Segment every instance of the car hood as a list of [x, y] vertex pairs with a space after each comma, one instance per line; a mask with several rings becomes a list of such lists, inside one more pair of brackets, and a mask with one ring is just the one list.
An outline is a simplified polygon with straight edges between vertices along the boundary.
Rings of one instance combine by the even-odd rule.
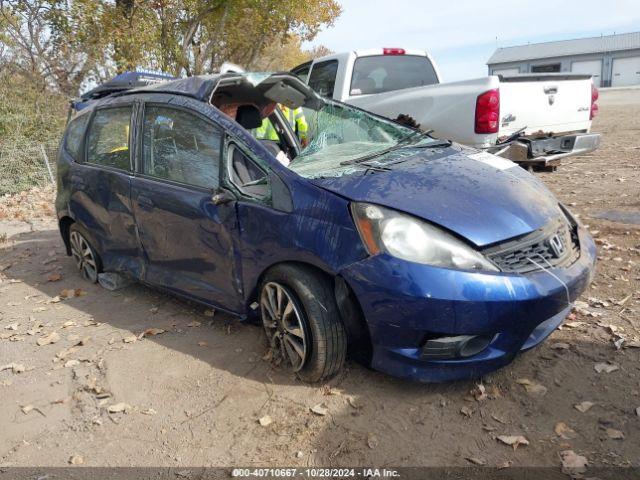
[[354, 201], [374, 203], [408, 213], [439, 225], [467, 239], [479, 247], [485, 246], [531, 232], [543, 226], [552, 219], [561, 215], [557, 201], [544, 185], [533, 176], [512, 162], [486, 153], [469, 150], [416, 148], [411, 155], [404, 154], [401, 163], [381, 162], [377, 164], [391, 169], [387, 171], [371, 170], [335, 177], [318, 178], [310, 180], [318, 186]]

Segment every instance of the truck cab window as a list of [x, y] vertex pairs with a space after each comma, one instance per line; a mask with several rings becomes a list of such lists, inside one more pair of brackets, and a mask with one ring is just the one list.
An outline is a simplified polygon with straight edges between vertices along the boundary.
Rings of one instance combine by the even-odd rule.
[[434, 84], [438, 84], [438, 79], [432, 64], [426, 56], [404, 55], [377, 55], [357, 58], [354, 64], [350, 93], [351, 96], [379, 93]]
[[338, 67], [338, 60], [329, 60], [327, 61], [321, 62], [314, 64], [309, 77], [309, 86], [321, 95], [328, 97], [332, 97], [334, 92]]

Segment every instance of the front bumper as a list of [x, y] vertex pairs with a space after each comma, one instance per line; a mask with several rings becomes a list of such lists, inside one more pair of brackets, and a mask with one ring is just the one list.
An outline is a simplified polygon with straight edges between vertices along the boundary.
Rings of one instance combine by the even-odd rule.
[[[522, 350], [534, 347], [560, 325], [570, 310], [572, 302], [585, 290], [591, 280], [595, 264], [596, 249], [592, 239], [583, 229], [578, 229], [581, 252], [579, 259], [569, 267], [533, 272], [525, 275], [482, 273], [445, 269], [403, 261], [384, 254], [369, 258], [348, 267], [341, 273], [357, 297], [369, 327], [373, 350], [371, 366], [377, 370], [397, 376], [428, 382], [438, 382], [478, 377], [509, 363]], [[487, 348], [473, 356], [461, 359], [428, 360], [422, 359], [422, 349], [428, 335], [492, 335], [493, 339]]]

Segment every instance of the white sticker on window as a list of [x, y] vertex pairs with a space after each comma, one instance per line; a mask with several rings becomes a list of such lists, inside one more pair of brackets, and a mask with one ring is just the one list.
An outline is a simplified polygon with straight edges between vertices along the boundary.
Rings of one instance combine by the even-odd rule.
[[500, 170], [506, 170], [517, 166], [517, 164], [507, 159], [491, 154], [487, 152], [480, 152], [473, 154], [467, 156], [470, 158], [476, 160], [491, 166]]

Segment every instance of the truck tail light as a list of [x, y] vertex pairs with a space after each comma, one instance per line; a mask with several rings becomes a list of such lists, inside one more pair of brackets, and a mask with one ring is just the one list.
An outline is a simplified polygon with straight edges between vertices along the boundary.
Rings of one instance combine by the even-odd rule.
[[482, 94], [477, 97], [475, 113], [475, 133], [482, 134], [486, 134], [497, 133], [499, 128], [500, 104], [500, 97], [498, 89], [492, 89]]
[[597, 115], [598, 111], [598, 106], [596, 102], [598, 100], [599, 96], [599, 92], [597, 88], [592, 84], [591, 87], [591, 99], [590, 116], [590, 120], [591, 120]]
[[386, 55], [403, 55], [406, 53], [404, 48], [383, 48], [383, 54]]

